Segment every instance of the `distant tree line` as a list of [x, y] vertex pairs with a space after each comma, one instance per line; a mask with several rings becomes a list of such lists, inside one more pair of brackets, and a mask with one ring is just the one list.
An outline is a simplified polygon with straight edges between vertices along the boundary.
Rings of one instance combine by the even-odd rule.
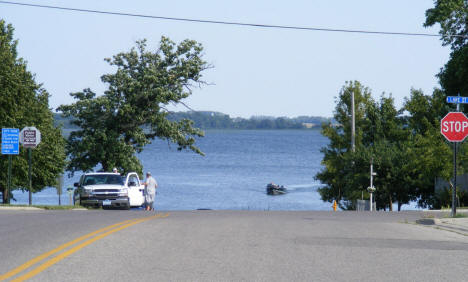
[[[269, 129], [273, 130], [280, 129], [307, 129], [320, 128], [323, 123], [334, 123], [330, 118], [311, 116], [301, 116], [292, 118], [284, 117], [254, 116], [248, 119], [244, 118], [231, 118], [229, 115], [218, 112], [208, 111], [192, 111], [188, 112], [175, 112], [167, 114], [169, 120], [178, 122], [187, 119], [193, 121], [195, 127], [203, 129]], [[79, 129], [72, 121], [72, 118], [66, 117], [59, 113], [54, 114], [56, 125], [61, 124], [66, 129]]]
[[196, 127], [204, 129], [296, 129], [313, 128], [315, 127], [320, 128], [322, 124], [330, 122], [329, 118], [309, 116], [302, 116], [293, 118], [283, 117], [254, 116], [248, 119], [242, 118], [231, 118], [229, 115], [217, 112], [205, 111], [192, 111], [190, 112], [177, 112], [169, 114], [167, 118], [176, 120], [189, 119], [193, 121]]

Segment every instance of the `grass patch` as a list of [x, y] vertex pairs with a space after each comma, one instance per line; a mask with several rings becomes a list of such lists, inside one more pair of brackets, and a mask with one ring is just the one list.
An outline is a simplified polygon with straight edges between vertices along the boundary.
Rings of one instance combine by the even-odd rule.
[[61, 205], [62, 206], [48, 205], [35, 205], [35, 207], [41, 208], [47, 210], [70, 210], [76, 208], [83, 208], [85, 207], [79, 206]]
[[9, 207], [33, 207], [42, 209], [47, 210], [70, 210], [76, 208], [86, 208], [81, 206], [75, 205], [77, 206], [65, 205], [59, 205], [61, 206], [55, 205], [30, 205], [32, 206], [27, 205], [23, 205], [5, 204], [0, 204], [0, 206]]
[[431, 218], [435, 218], [435, 215], [432, 213], [423, 213], [422, 218], [427, 219]]
[[464, 213], [463, 213], [457, 212], [459, 213], [456, 213], [455, 217], [452, 217], [451, 214], [447, 214], [442, 217], [445, 218], [468, 218], [468, 214]]

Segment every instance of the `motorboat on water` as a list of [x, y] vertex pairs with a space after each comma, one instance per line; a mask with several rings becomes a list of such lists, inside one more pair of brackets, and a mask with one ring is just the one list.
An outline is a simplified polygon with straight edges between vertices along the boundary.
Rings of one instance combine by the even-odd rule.
[[281, 195], [287, 193], [287, 189], [282, 185], [281, 186], [273, 183], [269, 183], [266, 187], [266, 191], [268, 195]]

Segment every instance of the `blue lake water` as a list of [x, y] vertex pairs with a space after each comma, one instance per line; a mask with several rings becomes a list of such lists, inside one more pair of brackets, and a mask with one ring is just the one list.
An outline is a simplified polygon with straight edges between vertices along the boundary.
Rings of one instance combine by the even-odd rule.
[[[226, 131], [216, 130], [208, 130], [205, 137], [198, 140], [197, 144], [206, 155], [204, 157], [188, 151], [178, 152], [176, 146], [157, 139], [138, 155], [144, 167], [144, 171], [151, 171], [159, 184], [156, 209], [169, 210], [220, 209], [249, 210], [331, 210], [331, 205], [321, 201], [317, 189], [321, 184], [314, 180], [314, 176], [321, 168], [322, 154], [319, 149], [329, 142], [316, 130], [230, 130]], [[50, 188], [33, 195], [33, 204], [58, 204], [58, 197], [55, 188]], [[289, 193], [278, 196], [268, 196], [265, 192], [265, 185], [270, 182], [275, 182], [288, 188]], [[14, 195], [18, 204], [27, 204], [29, 195], [15, 190]], [[72, 178], [65, 177], [65, 187], [71, 186], [79, 179], [79, 172]], [[66, 191], [61, 199], [63, 204], [69, 203]]]

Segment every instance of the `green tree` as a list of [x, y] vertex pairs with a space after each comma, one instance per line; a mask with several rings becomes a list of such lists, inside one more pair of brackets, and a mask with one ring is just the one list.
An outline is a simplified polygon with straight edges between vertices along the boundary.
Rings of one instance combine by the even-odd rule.
[[411, 166], [415, 173], [413, 180], [413, 184], [417, 191], [419, 205], [423, 207], [432, 207], [435, 201], [434, 182], [435, 178], [441, 177], [449, 181], [452, 176], [452, 151], [450, 145], [440, 133], [440, 121], [449, 110], [449, 106], [445, 102], [445, 93], [439, 89], [435, 89], [432, 95], [425, 95], [422, 91], [412, 89], [410, 98], [405, 101], [404, 109], [408, 112], [407, 120], [406, 122], [411, 130], [412, 152], [415, 156], [412, 160]]
[[468, 41], [468, 3], [464, 0], [434, 0], [434, 8], [431, 8], [426, 11], [426, 20], [424, 24], [425, 27], [429, 27], [439, 23], [441, 28], [439, 32], [442, 37], [443, 45], [445, 46], [450, 45], [453, 51], [465, 46]]
[[[378, 174], [374, 183], [377, 188], [375, 196], [378, 207], [384, 209], [392, 209], [393, 202], [397, 201], [399, 209], [404, 205], [417, 198], [416, 192], [412, 185], [411, 180], [414, 172], [408, 158], [411, 158], [410, 130], [406, 127], [400, 111], [395, 108], [393, 97], [382, 95], [381, 99], [377, 102], [373, 100], [369, 89], [364, 87], [357, 81], [346, 83], [339, 95], [334, 117], [338, 122], [340, 126], [334, 126], [327, 124], [323, 126], [322, 133], [330, 139], [328, 146], [322, 149], [324, 156], [322, 163], [325, 167], [315, 177], [326, 185], [318, 190], [323, 200], [331, 202], [336, 199], [342, 209], [355, 209], [355, 200], [360, 199], [364, 194], [368, 197], [366, 189], [369, 185], [369, 167], [372, 160], [374, 169]], [[350, 140], [351, 138], [351, 101], [350, 97], [353, 91], [355, 96], [356, 120], [356, 150], [352, 153]]]
[[[41, 85], [35, 82], [34, 75], [27, 70], [27, 64], [23, 59], [18, 57], [17, 48], [18, 41], [13, 39], [14, 28], [0, 19], [0, 67], [0, 88], [2, 92], [0, 99], [0, 127], [5, 128], [17, 128], [21, 129], [27, 126], [35, 126], [41, 131], [42, 140], [38, 147], [33, 150], [32, 192], [37, 192], [48, 186], [56, 185], [56, 179], [63, 171], [65, 164], [65, 154], [64, 149], [65, 141], [62, 136], [60, 128], [54, 127], [53, 115], [48, 105], [49, 94]], [[27, 151], [21, 147], [19, 156], [13, 156], [13, 173], [12, 183], [13, 189], [27, 190], [28, 186], [28, 164]], [[12, 193], [6, 193], [7, 181], [7, 156], [3, 155], [0, 161], [0, 190], [3, 196], [3, 202], [9, 202]]]
[[[368, 186], [361, 186], [359, 170], [356, 170], [358, 163], [354, 162], [351, 150], [351, 94], [354, 93], [355, 100], [356, 132], [356, 148], [362, 146], [364, 131], [369, 121], [366, 117], [366, 109], [373, 103], [370, 90], [357, 81], [353, 81], [345, 83], [336, 100], [337, 104], [334, 113], [334, 118], [338, 124], [338, 127], [328, 123], [322, 125], [322, 134], [329, 138], [329, 144], [320, 150], [324, 155], [322, 162], [324, 169], [318, 173], [315, 177], [322, 182], [325, 186], [319, 189], [322, 200], [332, 202], [336, 200], [339, 205], [342, 209], [350, 209], [354, 208], [354, 200], [361, 196], [361, 190]], [[362, 150], [357, 149], [356, 154], [365, 154]]]
[[[445, 98], [448, 95], [454, 96], [459, 94], [463, 96], [468, 96], [468, 74], [467, 70], [468, 62], [468, 2], [463, 0], [439, 0], [434, 2], [434, 7], [426, 11], [426, 20], [424, 24], [427, 27], [439, 24], [442, 37], [442, 45], [451, 47], [451, 52], [449, 60], [437, 75], [441, 86], [443, 90], [435, 90], [432, 97], [427, 97], [428, 103], [435, 103], [436, 106], [434, 110], [425, 106], [427, 113], [420, 112], [419, 115], [423, 115], [428, 120], [422, 120], [421, 125], [427, 127], [425, 132], [419, 132], [419, 137], [417, 140], [421, 146], [432, 146], [425, 152], [427, 161], [432, 165], [424, 167], [428, 176], [435, 177], [442, 177], [449, 181], [452, 176], [448, 172], [452, 162], [449, 159], [451, 155], [449, 145], [440, 135], [439, 130], [440, 126], [439, 122], [441, 118], [450, 111], [454, 109], [455, 105], [446, 105]], [[459, 153], [460, 161], [458, 171], [460, 174], [466, 172], [468, 167], [468, 159], [467, 152], [468, 147], [465, 143], [461, 143]], [[428, 199], [419, 204], [439, 205], [441, 199], [435, 199], [433, 189], [430, 198], [428, 190], [429, 182], [421, 185], [426, 196], [422, 198]], [[439, 164], [430, 161], [431, 156], [427, 154], [432, 154], [440, 157]], [[467, 111], [467, 106], [463, 104], [459, 106], [462, 111]], [[425, 98], [419, 98], [420, 103]], [[438, 175], [434, 175], [437, 171]]]
[[438, 75], [439, 81], [446, 95], [455, 95], [460, 94], [468, 97], [468, 74], [467, 70], [468, 60], [468, 3], [463, 0], [438, 0], [434, 2], [434, 8], [426, 10], [426, 20], [423, 26], [428, 27], [438, 24], [440, 25], [440, 33], [442, 37], [442, 45], [451, 47], [452, 51], [449, 60], [441, 70]]
[[134, 153], [139, 152], [156, 137], [178, 144], [178, 150], [189, 149], [199, 154], [204, 155], [195, 145], [196, 137], [201, 137], [205, 134], [199, 128], [194, 128], [192, 120], [169, 121], [167, 105], [184, 104], [183, 100], [191, 95], [193, 87], [198, 87], [204, 84], [202, 80], [202, 72], [210, 67], [202, 58], [202, 45], [192, 40], [185, 40], [178, 45], [163, 36], [156, 52], [148, 51], [146, 41], [136, 41], [136, 47], [127, 52], [121, 53], [105, 60], [112, 66], [116, 67], [116, 73], [102, 75], [101, 80], [109, 86], [102, 96], [98, 96], [89, 89], [70, 94], [78, 101], [70, 105], [63, 105], [57, 109], [66, 116], [75, 118], [74, 123], [81, 129], [71, 133], [67, 143], [67, 151], [70, 161], [67, 169], [72, 173], [79, 170], [88, 171], [100, 164], [104, 170], [110, 171], [114, 166], [126, 172], [131, 171], [142, 173], [142, 166]]

